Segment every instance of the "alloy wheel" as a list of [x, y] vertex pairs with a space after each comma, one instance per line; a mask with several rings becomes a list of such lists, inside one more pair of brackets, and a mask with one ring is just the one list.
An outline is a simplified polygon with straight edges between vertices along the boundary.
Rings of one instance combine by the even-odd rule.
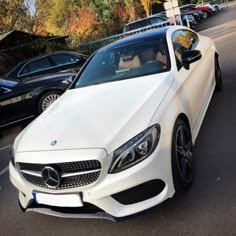
[[51, 94], [47, 96], [46, 96], [42, 102], [42, 106], [41, 104], [42, 108], [41, 106], [42, 111], [46, 110], [53, 102], [57, 100], [60, 96], [59, 94]]
[[178, 169], [180, 174], [182, 178], [185, 183], [189, 183], [192, 182], [194, 175], [194, 169], [193, 156], [192, 152], [193, 146], [191, 138], [187, 129], [185, 126], [182, 125], [178, 127], [176, 134], [176, 147], [175, 147], [177, 162]]

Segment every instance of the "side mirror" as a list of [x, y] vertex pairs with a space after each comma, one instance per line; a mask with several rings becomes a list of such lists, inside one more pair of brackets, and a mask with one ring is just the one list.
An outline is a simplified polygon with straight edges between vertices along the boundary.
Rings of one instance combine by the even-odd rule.
[[201, 59], [202, 55], [200, 51], [198, 50], [188, 50], [183, 52], [181, 57], [183, 65], [185, 69], [189, 70], [190, 66], [189, 66], [190, 64], [195, 62]]

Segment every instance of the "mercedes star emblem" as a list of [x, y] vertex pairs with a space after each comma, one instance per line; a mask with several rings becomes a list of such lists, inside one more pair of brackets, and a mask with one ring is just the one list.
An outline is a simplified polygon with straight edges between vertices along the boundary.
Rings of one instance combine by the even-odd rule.
[[51, 188], [55, 189], [59, 187], [61, 183], [61, 177], [58, 172], [58, 171], [53, 168], [54, 167], [47, 166], [43, 168], [42, 173], [42, 178], [45, 184], [50, 188]]
[[56, 140], [55, 140], [51, 142], [51, 146], [55, 146], [57, 142]]

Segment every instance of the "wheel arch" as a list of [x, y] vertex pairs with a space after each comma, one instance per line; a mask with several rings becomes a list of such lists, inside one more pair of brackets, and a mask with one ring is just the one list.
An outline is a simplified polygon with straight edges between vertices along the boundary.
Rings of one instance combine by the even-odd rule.
[[53, 90], [54, 91], [59, 91], [63, 93], [65, 92], [65, 90], [61, 88], [57, 87], [42, 87], [44, 88], [39, 88], [35, 90], [32, 92], [32, 96], [35, 97], [35, 101], [36, 100], [40, 99], [41, 96], [46, 93]]
[[38, 112], [38, 104], [40, 100], [43, 95], [50, 91], [58, 91], [62, 93], [63, 93], [66, 91], [61, 88], [55, 87], [50, 87], [48, 88], [44, 87], [46, 88], [41, 88], [34, 91], [32, 94], [34, 98], [34, 102], [35, 112]]
[[180, 113], [177, 118], [176, 120], [180, 119], [185, 122], [189, 129], [192, 136], [192, 131], [189, 120], [186, 114], [184, 113]]

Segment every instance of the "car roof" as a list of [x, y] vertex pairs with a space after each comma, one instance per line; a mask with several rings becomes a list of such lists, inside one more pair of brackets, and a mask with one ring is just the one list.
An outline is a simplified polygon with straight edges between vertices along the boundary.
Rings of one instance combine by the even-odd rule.
[[33, 57], [30, 58], [23, 61], [21, 61], [15, 65], [12, 69], [7, 72], [4, 76], [8, 76], [9, 75], [19, 67], [22, 65], [23, 65], [28, 62], [39, 59], [46, 56], [55, 55], [63, 53], [68, 54], [72, 54], [83, 57], [87, 59], [89, 58], [89, 56], [75, 52], [71, 51], [54, 51], [56, 52], [51, 52], [43, 54]]
[[170, 27], [162, 27], [162, 28], [151, 30], [153, 31], [149, 31], [140, 33], [130, 36], [127, 37], [114, 42], [98, 50], [98, 53], [105, 51], [111, 50], [112, 49], [130, 44], [136, 43], [137, 42], [141, 42], [158, 38], [165, 38], [166, 34], [166, 33]]
[[88, 57], [89, 56], [78, 53], [70, 51], [54, 51], [56, 52], [51, 52], [43, 54], [33, 57], [32, 57], [21, 62], [18, 62], [20, 63], [16, 65], [19, 65], [25, 63], [32, 60], [39, 59], [39, 58], [52, 55], [61, 54], [65, 53], [66, 54], [73, 54], [79, 56], [85, 57], [88, 58]]
[[151, 16], [144, 18], [134, 21], [131, 22], [125, 25], [124, 27], [126, 27], [135, 23], [141, 22], [147, 20], [154, 18], [159, 18], [163, 19], [162, 16], [156, 15], [151, 15]]

